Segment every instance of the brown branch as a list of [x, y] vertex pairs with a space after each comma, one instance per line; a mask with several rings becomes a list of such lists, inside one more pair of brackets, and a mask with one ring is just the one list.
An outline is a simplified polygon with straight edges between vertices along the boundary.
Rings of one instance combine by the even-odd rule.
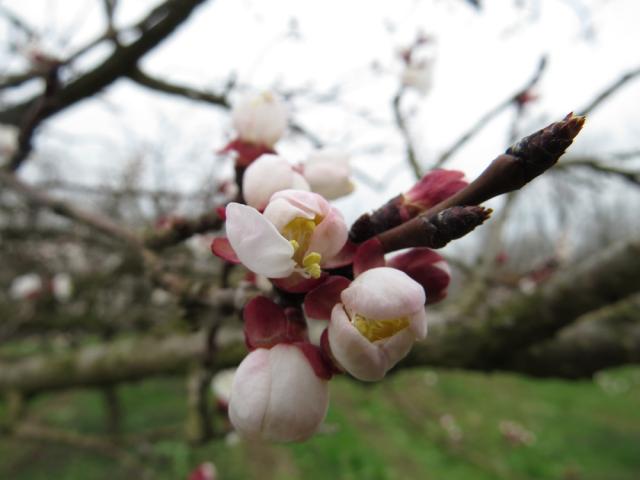
[[[181, 25], [204, 0], [166, 0], [161, 4], [153, 9], [145, 18], [136, 24], [133, 28], [141, 33], [140, 37], [130, 44], [125, 46], [117, 46], [113, 53], [102, 63], [60, 89], [42, 119], [43, 120], [78, 102], [96, 94], [120, 77], [127, 75], [132, 69], [136, 67], [140, 59], [159, 44]], [[19, 126], [22, 122], [24, 117], [38, 99], [34, 98], [26, 101], [0, 112], [0, 122]]]
[[415, 149], [413, 145], [413, 141], [409, 132], [409, 129], [405, 119], [401, 111], [401, 102], [405, 89], [401, 86], [393, 99], [392, 104], [395, 122], [400, 132], [406, 147], [406, 157], [413, 172], [416, 179], [421, 178], [424, 173], [418, 161]]
[[[351, 227], [350, 240], [356, 243], [360, 243], [376, 235], [384, 236], [384, 243], [391, 245], [399, 245], [406, 241], [401, 237], [410, 234], [419, 236], [421, 231], [427, 233], [424, 227], [425, 221], [430, 222], [441, 212], [452, 207], [478, 205], [494, 197], [520, 189], [553, 166], [563, 154], [583, 127], [586, 118], [569, 114], [565, 118], [521, 139], [492, 161], [482, 174], [467, 186], [450, 197], [410, 220], [398, 225], [402, 218], [393, 208], [394, 202], [388, 202], [375, 212], [363, 214]], [[412, 244], [419, 244], [419, 240], [410, 240]]]
[[618, 177], [636, 186], [640, 186], [640, 171], [628, 170], [603, 163], [597, 159], [593, 158], [576, 158], [559, 164], [558, 168], [564, 170], [579, 167], [591, 170], [598, 173], [601, 173]]
[[144, 245], [149, 248], [155, 250], [160, 250], [177, 244], [187, 239], [196, 234], [203, 233], [220, 229], [224, 223], [214, 208], [210, 211], [204, 213], [197, 217], [189, 219], [187, 218], [181, 218], [177, 220], [168, 228], [164, 230], [148, 234], [144, 239]]
[[459, 150], [469, 141], [479, 133], [492, 120], [512, 105], [517, 105], [520, 98], [534, 87], [539, 81], [547, 65], [547, 59], [544, 55], [539, 61], [537, 68], [532, 78], [528, 81], [526, 85], [515, 93], [507, 98], [487, 112], [452, 144], [438, 159], [432, 168], [440, 168]]
[[38, 206], [46, 208], [59, 215], [66, 217], [84, 225], [88, 226], [109, 236], [117, 239], [137, 248], [141, 247], [140, 240], [132, 233], [116, 223], [112, 220], [98, 213], [86, 211], [68, 204], [61, 200], [55, 198], [42, 191], [27, 184], [11, 173], [0, 171], [0, 182], [4, 184], [8, 187], [24, 196], [30, 202]]
[[[149, 75], [137, 68], [128, 73], [129, 78], [135, 82], [150, 89], [164, 93], [177, 96], [218, 106], [229, 109], [231, 106], [225, 94], [217, 94], [201, 90], [188, 86], [175, 84]], [[291, 130], [305, 137], [314, 147], [321, 148], [325, 143], [301, 125], [292, 121], [290, 125]]]
[[174, 84], [148, 75], [138, 68], [134, 68], [126, 75], [133, 81], [148, 88], [161, 92], [211, 104], [230, 109], [230, 105], [225, 95], [221, 95], [200, 90], [187, 86]]

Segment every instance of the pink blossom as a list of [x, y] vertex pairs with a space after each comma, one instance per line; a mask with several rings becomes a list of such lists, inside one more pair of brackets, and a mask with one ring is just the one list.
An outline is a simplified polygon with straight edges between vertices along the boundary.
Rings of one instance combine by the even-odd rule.
[[427, 332], [426, 316], [424, 307], [425, 295], [423, 288], [406, 274], [393, 268], [379, 267], [366, 271], [356, 278], [341, 294], [341, 303], [336, 304], [331, 313], [331, 318], [328, 329], [328, 338], [331, 355], [341, 368], [360, 380], [369, 381], [379, 380], [399, 361], [408, 353], [415, 340], [424, 339]]
[[226, 227], [229, 243], [239, 260], [251, 271], [275, 279], [288, 277], [295, 273], [304, 278], [320, 278], [322, 266], [331, 262], [341, 251], [347, 240], [348, 232], [342, 215], [321, 196], [310, 192], [291, 190], [286, 190], [275, 193], [261, 215], [255, 208], [236, 203], [230, 203], [226, 209]]

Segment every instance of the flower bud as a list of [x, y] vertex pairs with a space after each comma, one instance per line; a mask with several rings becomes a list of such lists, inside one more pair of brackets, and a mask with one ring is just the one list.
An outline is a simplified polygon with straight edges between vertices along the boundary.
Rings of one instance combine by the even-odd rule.
[[310, 186], [312, 191], [317, 193], [330, 200], [339, 198], [349, 194], [353, 191], [354, 186], [350, 179], [351, 173], [348, 155], [340, 152], [328, 150], [320, 150], [311, 154], [303, 166], [303, 174]]
[[432, 62], [423, 61], [418, 63], [406, 65], [401, 77], [402, 84], [407, 87], [413, 88], [423, 95], [427, 94], [431, 89], [432, 85], [433, 67]]
[[232, 112], [233, 125], [237, 132], [239, 139], [244, 142], [271, 147], [284, 135], [288, 121], [286, 108], [277, 97], [267, 91], [259, 95], [245, 98], [235, 105]]
[[276, 155], [266, 154], [261, 156], [255, 161], [251, 163], [244, 173], [242, 190], [246, 203], [260, 211], [264, 210], [272, 195], [279, 191], [288, 189], [310, 191], [309, 185], [305, 179], [300, 173], [296, 172], [291, 164], [283, 158]]
[[239, 366], [234, 377], [229, 408], [229, 417], [236, 430], [244, 437], [283, 442], [304, 440], [312, 436], [324, 420], [328, 406], [329, 397], [327, 380], [319, 377], [315, 372], [308, 358], [298, 346], [290, 344], [279, 344], [270, 349], [259, 348], [251, 352]]
[[427, 330], [426, 317], [424, 306], [425, 296], [423, 288], [406, 274], [393, 268], [379, 267], [366, 271], [356, 278], [341, 294], [342, 303], [338, 303], [332, 310], [328, 331], [328, 337], [331, 355], [341, 368], [360, 380], [369, 381], [379, 380], [399, 361], [406, 356], [415, 340], [425, 338]]

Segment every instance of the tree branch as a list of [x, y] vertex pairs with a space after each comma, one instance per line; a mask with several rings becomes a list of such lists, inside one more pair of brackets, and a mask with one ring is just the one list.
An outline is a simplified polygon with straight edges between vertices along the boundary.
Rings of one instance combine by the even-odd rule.
[[[187, 19], [197, 6], [205, 0], [167, 0], [154, 9], [142, 20], [136, 24], [135, 29], [141, 32], [140, 38], [126, 46], [117, 46], [113, 53], [102, 63], [73, 81], [59, 90], [43, 115], [43, 120], [86, 98], [93, 96], [109, 85], [118, 78], [126, 75], [137, 66], [138, 61], [147, 53], [159, 44]], [[27, 112], [31, 109], [38, 99], [34, 98], [0, 112], [0, 123], [4, 123], [19, 126]]]

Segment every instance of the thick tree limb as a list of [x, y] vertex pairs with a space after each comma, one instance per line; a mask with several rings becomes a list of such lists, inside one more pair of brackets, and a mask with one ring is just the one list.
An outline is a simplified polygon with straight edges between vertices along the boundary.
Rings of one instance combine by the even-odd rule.
[[640, 363], [640, 294], [637, 293], [618, 302], [586, 315], [576, 323], [561, 331], [555, 339], [544, 342], [516, 355], [510, 362], [513, 368], [529, 375], [540, 376], [560, 376], [566, 378], [578, 378], [587, 377], [604, 368], [631, 363]]
[[[178, 334], [163, 338], [151, 337], [123, 339], [97, 345], [83, 347], [77, 350], [47, 355], [32, 356], [27, 359], [12, 363], [0, 361], [0, 391], [19, 391], [29, 394], [45, 391], [77, 387], [94, 387], [123, 382], [135, 381], [158, 375], [166, 375], [185, 372], [188, 367], [196, 362], [201, 363], [207, 351], [207, 334], [203, 331], [190, 334]], [[236, 365], [246, 353], [246, 349], [242, 341], [233, 341], [226, 345], [221, 345], [216, 354], [216, 367], [222, 368]]]
[[558, 274], [532, 294], [518, 294], [504, 304], [487, 307], [484, 312], [476, 312], [476, 317], [452, 317], [432, 323], [429, 336], [425, 342], [425, 348], [415, 349], [412, 355], [414, 363], [489, 370], [509, 369], [511, 359], [531, 346], [551, 337], [582, 315], [620, 300], [640, 290], [640, 240], [635, 240], [612, 248]]

